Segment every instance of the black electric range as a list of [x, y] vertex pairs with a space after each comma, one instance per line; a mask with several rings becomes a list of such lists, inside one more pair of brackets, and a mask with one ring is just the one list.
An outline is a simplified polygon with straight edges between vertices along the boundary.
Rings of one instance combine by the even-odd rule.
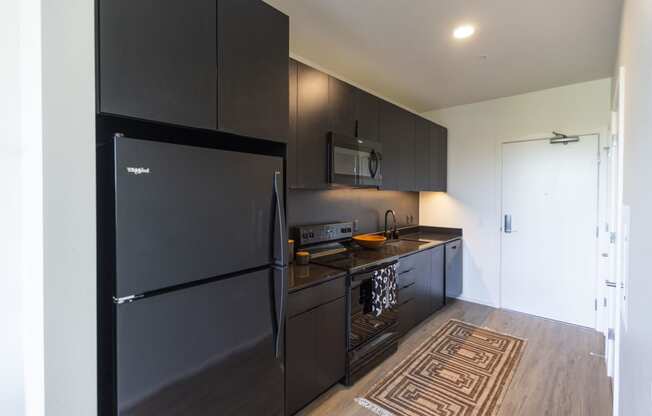
[[351, 241], [353, 223], [337, 223], [300, 227], [295, 230], [295, 237], [299, 243], [298, 247], [311, 252], [311, 263], [342, 270], [347, 272], [347, 331], [348, 349], [345, 384], [350, 385], [365, 375], [386, 358], [397, 350], [400, 333], [398, 329], [398, 315], [395, 308], [388, 308], [378, 315], [371, 312], [372, 289], [372, 279], [375, 273], [387, 267], [397, 267], [399, 256], [410, 251], [416, 251], [423, 245], [418, 242], [395, 241], [377, 249], [365, 249]]

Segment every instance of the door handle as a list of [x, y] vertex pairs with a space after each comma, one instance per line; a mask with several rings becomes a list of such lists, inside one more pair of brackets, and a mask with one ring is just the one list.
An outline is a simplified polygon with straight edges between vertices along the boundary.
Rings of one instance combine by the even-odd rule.
[[370, 174], [372, 178], [375, 178], [377, 173], [378, 167], [378, 158], [375, 151], [373, 149], [370, 154], [368, 164], [369, 162], [369, 168]]
[[512, 233], [512, 219], [510, 214], [505, 214], [504, 217], [504, 225], [503, 229], [505, 233]]
[[280, 255], [280, 264], [285, 266], [286, 262], [285, 247], [287, 244], [287, 240], [285, 239], [284, 232], [285, 227], [284, 220], [284, 213], [282, 207], [282, 203], [280, 199], [279, 191], [278, 186], [278, 178], [282, 172], [276, 170], [274, 173], [274, 180], [273, 185], [274, 197], [276, 202], [276, 206], [275, 208], [278, 220], [279, 228], [279, 239], [280, 247], [279, 245]]
[[[286, 288], [285, 284], [286, 274], [285, 276], [286, 269], [278, 266], [273, 266], [272, 270], [273, 282], [273, 288], [272, 293], [273, 299], [273, 312], [274, 310], [273, 322], [274, 340], [273, 338], [275, 356], [277, 359], [281, 357], [282, 347], [282, 340], [284, 331], [286, 316]], [[276, 277], [277, 273], [280, 274], [280, 305], [277, 304], [276, 299]], [[279, 310], [278, 316], [277, 313], [277, 305]]]
[[271, 305], [271, 309], [270, 314], [272, 326], [273, 345], [275, 357], [278, 358], [279, 356], [279, 344], [280, 324], [276, 292], [276, 276], [277, 270], [274, 266], [270, 269], [270, 273], [268, 281], [269, 289], [269, 300]]

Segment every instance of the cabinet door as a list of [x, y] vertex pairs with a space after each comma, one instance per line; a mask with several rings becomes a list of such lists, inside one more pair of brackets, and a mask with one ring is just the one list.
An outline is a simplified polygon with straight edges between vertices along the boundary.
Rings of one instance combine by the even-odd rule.
[[317, 308], [317, 320], [314, 325], [316, 332], [315, 366], [316, 370], [314, 374], [317, 381], [318, 387], [315, 397], [323, 392], [343, 378], [345, 374], [346, 354], [346, 322], [345, 315], [346, 311], [345, 298], [341, 298]]
[[431, 270], [430, 289], [431, 311], [433, 312], [443, 307], [445, 300], [445, 279], [444, 256], [444, 246], [439, 246], [430, 250], [431, 254]]
[[312, 310], [287, 320], [286, 333], [286, 405], [288, 415], [294, 414], [313, 399], [315, 393], [318, 389], [318, 383], [315, 374], [316, 312]]
[[414, 190], [414, 119], [412, 114], [390, 103], [382, 102], [381, 106], [380, 127], [380, 140], [383, 146], [383, 189], [394, 190]]
[[402, 135], [401, 138], [400, 151], [401, 159], [400, 164], [401, 180], [399, 189], [405, 191], [413, 191], [416, 189], [415, 174], [415, 123], [416, 121], [414, 115], [402, 109], [401, 126]]
[[356, 88], [356, 109], [357, 131], [357, 137], [366, 140], [379, 141], [379, 135], [380, 99], [366, 92]]
[[430, 129], [432, 123], [420, 117], [416, 116], [415, 127], [415, 190], [420, 191], [427, 191], [431, 190], [430, 181], [430, 168], [431, 164], [430, 157]]
[[322, 72], [298, 62], [297, 131], [297, 176], [296, 187], [318, 189], [327, 187], [327, 139], [329, 127], [328, 112], [328, 75]]
[[445, 273], [446, 283], [446, 296], [451, 297], [457, 297], [461, 295], [463, 287], [463, 268], [462, 241], [458, 240], [447, 244], [445, 249], [446, 267]]
[[286, 331], [286, 368], [287, 414], [294, 414], [342, 378], [345, 374], [346, 352], [346, 314], [345, 298], [340, 298], [288, 319]]
[[431, 256], [430, 251], [425, 251], [415, 254], [417, 257], [416, 268], [417, 266], [417, 282], [416, 280], [417, 292], [416, 300], [417, 302], [416, 309], [417, 323], [419, 323], [425, 319], [430, 315], [432, 310], [431, 291]]
[[[219, 130], [237, 134], [282, 142], [287, 142], [288, 128], [288, 82], [287, 63], [289, 51], [289, 24], [288, 17], [262, 1], [256, 0], [218, 0], [218, 54]], [[181, 31], [168, 30], [176, 36]], [[185, 8], [194, 9], [183, 2]]]
[[333, 77], [329, 76], [328, 84], [328, 110], [329, 114], [330, 130], [350, 137], [355, 137], [356, 131], [356, 88], [348, 84]]
[[101, 0], [98, 5], [99, 15], [99, 44], [98, 59], [99, 112], [199, 128], [212, 129], [217, 128], [217, 13], [215, 0], [196, 0], [190, 8], [187, 3], [175, 0]]
[[387, 102], [382, 101], [381, 106], [379, 128], [380, 140], [383, 146], [382, 171], [382, 188], [388, 190], [399, 190], [400, 186], [400, 117], [399, 108]]
[[405, 335], [409, 331], [417, 324], [417, 316], [418, 312], [417, 303], [416, 299], [413, 298], [400, 305], [398, 308], [398, 330], [401, 335]]
[[430, 156], [430, 191], [440, 191], [445, 192], [447, 189], [447, 129], [432, 122], [430, 129], [430, 148], [429, 152]]
[[298, 65], [297, 61], [290, 59], [289, 64], [289, 128], [287, 152], [286, 167], [286, 175], [288, 186], [293, 187], [297, 186], [297, 151], [298, 147], [297, 142], [297, 89]]
[[440, 162], [439, 173], [440, 171], [440, 191], [445, 192], [447, 191], [447, 174], [448, 136], [448, 131], [446, 127], [441, 127], [441, 131], [440, 154], [441, 155]]

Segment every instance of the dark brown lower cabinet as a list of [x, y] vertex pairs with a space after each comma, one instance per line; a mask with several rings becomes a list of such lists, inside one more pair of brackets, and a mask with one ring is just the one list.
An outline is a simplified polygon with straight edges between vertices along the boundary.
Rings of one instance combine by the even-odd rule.
[[286, 330], [286, 414], [292, 415], [305, 406], [330, 387], [344, 377], [346, 357], [346, 339], [345, 298], [342, 297], [295, 316], [288, 319]]
[[405, 257], [400, 260], [398, 285], [399, 289], [398, 301], [399, 305], [399, 331], [404, 334], [427, 318], [434, 312], [444, 306], [444, 245]]
[[400, 334], [403, 335], [418, 324], [416, 303], [413, 297], [398, 306], [398, 318], [399, 322], [398, 325]]
[[457, 297], [461, 295], [463, 288], [463, 259], [462, 255], [463, 245], [461, 240], [457, 240], [446, 244], [445, 253], [445, 281], [446, 279], [445, 291], [447, 297]]
[[444, 255], [445, 251], [445, 246], [439, 246], [430, 250], [431, 268], [430, 282], [431, 282], [429, 295], [430, 309], [430, 313], [438, 310], [444, 306], [445, 302], [445, 259]]

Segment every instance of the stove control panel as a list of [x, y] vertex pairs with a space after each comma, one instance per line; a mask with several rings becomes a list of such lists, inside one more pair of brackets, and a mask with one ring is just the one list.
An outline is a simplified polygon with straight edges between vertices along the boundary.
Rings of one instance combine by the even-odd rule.
[[351, 238], [353, 235], [353, 222], [343, 222], [341, 223], [336, 223], [302, 226], [293, 228], [293, 235], [298, 247], [319, 243], [338, 241]]

